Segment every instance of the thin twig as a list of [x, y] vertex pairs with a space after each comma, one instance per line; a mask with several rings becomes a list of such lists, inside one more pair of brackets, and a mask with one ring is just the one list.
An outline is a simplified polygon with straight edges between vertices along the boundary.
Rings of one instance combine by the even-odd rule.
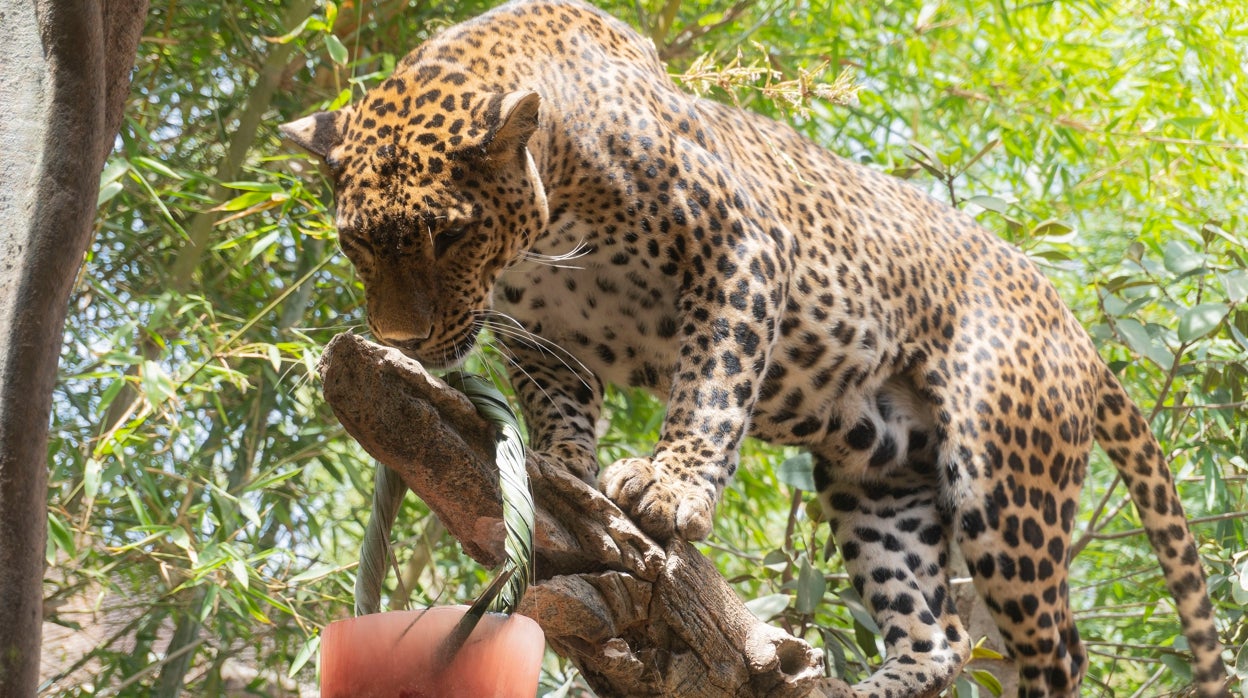
[[1229, 409], [1236, 409], [1248, 407], [1248, 401], [1238, 401], [1238, 402], [1203, 404], [1177, 405], [1168, 405], [1160, 406], [1156, 409], [1163, 410], [1206, 410]]
[[[1248, 518], [1248, 511], [1235, 511], [1201, 517], [1192, 518], [1188, 520], [1189, 525], [1193, 525]], [[1146, 530], [1142, 528], [1136, 528], [1125, 531], [1108, 533], [1093, 532], [1087, 535], [1096, 540], [1107, 540], [1120, 539], [1145, 534]]]
[[1159, 680], [1168, 671], [1168, 667], [1163, 665], [1146, 680], [1130, 698], [1141, 698], [1145, 695], [1145, 691]]
[[140, 680], [153, 671], [162, 667], [204, 644], [205, 638], [196, 639], [156, 662], [149, 664], [124, 680], [118, 686], [102, 691], [98, 695], [102, 696], [119, 695], [127, 688]]

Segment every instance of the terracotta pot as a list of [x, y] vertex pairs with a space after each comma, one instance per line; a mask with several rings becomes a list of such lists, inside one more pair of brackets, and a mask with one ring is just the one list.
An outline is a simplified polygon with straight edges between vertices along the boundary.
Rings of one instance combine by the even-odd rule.
[[543, 632], [534, 620], [518, 615], [486, 614], [448, 665], [443, 666], [438, 654], [445, 639], [466, 611], [467, 605], [375, 614], [333, 622], [324, 631], [321, 646], [321, 698], [436, 698], [462, 696], [466, 698], [534, 698], [545, 644]]

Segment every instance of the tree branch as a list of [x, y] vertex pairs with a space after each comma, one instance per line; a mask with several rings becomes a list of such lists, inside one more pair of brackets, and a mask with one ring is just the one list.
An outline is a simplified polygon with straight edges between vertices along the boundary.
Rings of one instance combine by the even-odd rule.
[[[645, 535], [604, 495], [556, 465], [529, 453], [528, 467], [537, 506], [536, 579], [522, 602], [521, 611], [540, 623], [553, 650], [573, 661], [599, 695], [766, 696], [852, 696], [844, 682], [824, 677], [820, 653], [807, 643], [753, 617], [708, 559], [689, 544], [677, 541], [663, 549]], [[375, 458], [398, 473], [429, 506], [471, 557], [491, 567], [501, 560], [503, 531], [493, 456], [494, 428], [476, 414], [471, 402], [396, 350], [382, 348], [353, 335], [339, 335], [327, 346], [320, 365], [325, 396], [345, 428]]]

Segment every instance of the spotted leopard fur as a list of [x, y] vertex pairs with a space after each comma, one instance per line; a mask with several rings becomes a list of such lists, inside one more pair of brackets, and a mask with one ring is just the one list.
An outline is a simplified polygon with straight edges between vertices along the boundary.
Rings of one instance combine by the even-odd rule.
[[591, 482], [598, 476], [595, 435], [604, 383], [646, 387], [667, 402], [668, 410], [653, 454], [612, 463], [600, 478], [604, 491], [656, 538], [704, 539], [745, 435], [806, 447], [815, 455], [818, 492], [852, 581], [883, 632], [888, 659], [854, 690], [861, 696], [930, 696], [948, 686], [970, 654], [970, 643], [953, 607], [945, 569], [950, 543], [958, 546], [1020, 669], [1021, 696], [1075, 696], [1087, 662], [1068, 604], [1068, 567], [1077, 500], [1094, 438], [1102, 444], [1128, 485], [1179, 609], [1201, 696], [1226, 696], [1221, 649], [1199, 559], [1163, 454], [1143, 418], [1050, 284], [1023, 254], [981, 229], [967, 216], [889, 177], [838, 158], [784, 126], [746, 111], [690, 97], [674, 87], [649, 43], [614, 18], [572, 0], [518, 0], [439, 34], [406, 57], [391, 77], [348, 108], [314, 115], [283, 127], [288, 137], [324, 158], [335, 181], [340, 242], [366, 287], [369, 323], [376, 337], [431, 365], [461, 361], [487, 322], [514, 365], [511, 377], [530, 427], [532, 446]]

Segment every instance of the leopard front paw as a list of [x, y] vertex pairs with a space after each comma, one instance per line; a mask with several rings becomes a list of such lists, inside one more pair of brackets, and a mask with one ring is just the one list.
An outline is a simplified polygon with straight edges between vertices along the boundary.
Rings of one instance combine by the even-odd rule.
[[639, 527], [657, 540], [665, 542], [674, 538], [685, 540], [703, 540], [711, 533], [715, 494], [692, 472], [656, 458], [628, 458], [617, 461], [607, 468], [601, 479], [603, 492], [633, 518]]

